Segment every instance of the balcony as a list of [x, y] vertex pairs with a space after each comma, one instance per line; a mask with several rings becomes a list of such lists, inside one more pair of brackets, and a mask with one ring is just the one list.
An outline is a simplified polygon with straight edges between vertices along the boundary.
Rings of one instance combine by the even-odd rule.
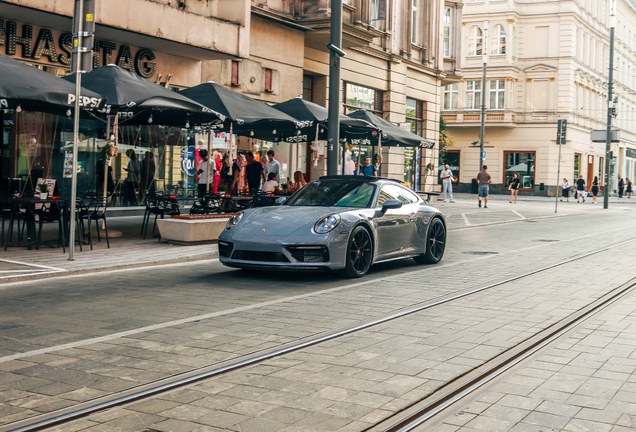
[[[306, 33], [306, 42], [308, 46], [324, 51], [330, 40], [330, 26], [331, 13], [329, 0], [294, 0], [294, 17], [298, 23], [315, 31]], [[370, 25], [370, 12], [367, 2], [359, 0], [351, 0], [343, 4], [343, 19], [342, 48], [347, 48], [368, 46], [375, 38], [385, 36], [384, 32]]]
[[[479, 111], [469, 110], [462, 110], [458, 111], [446, 111], [442, 113], [442, 117], [449, 126], [458, 127], [472, 127], [479, 126], [481, 122], [481, 114]], [[516, 112], [510, 111], [495, 111], [486, 113], [486, 123], [490, 126], [513, 127], [518, 121]]]

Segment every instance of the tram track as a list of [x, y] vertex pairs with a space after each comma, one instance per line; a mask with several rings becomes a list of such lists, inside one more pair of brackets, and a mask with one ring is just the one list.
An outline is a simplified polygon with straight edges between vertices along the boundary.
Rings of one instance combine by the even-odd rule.
[[[636, 237], [562, 260], [550, 265], [482, 286], [421, 303], [363, 323], [314, 336], [286, 344], [276, 349], [249, 355], [171, 376], [132, 388], [74, 405], [68, 408], [51, 412], [20, 421], [0, 426], [0, 431], [22, 432], [44, 430], [54, 426], [62, 425], [106, 409], [125, 405], [235, 371], [275, 358], [348, 335], [391, 321], [460, 299], [503, 285], [516, 281], [574, 262], [585, 259], [636, 241]], [[487, 368], [487, 372], [477, 373], [495, 360], [492, 360], [462, 377], [477, 374], [468, 387], [464, 384], [451, 393], [449, 389], [443, 393], [434, 392], [439, 395], [453, 393], [453, 398], [476, 383], [488, 373], [502, 369], [502, 364], [513, 364], [512, 361], [501, 361], [497, 365]], [[636, 287], [635, 283], [626, 288], [606, 300], [609, 295], [616, 292], [620, 287], [615, 289], [609, 294], [585, 307], [591, 310], [579, 319], [585, 319], [610, 304]], [[440, 402], [426, 404], [425, 408], [412, 406], [417, 413], [410, 416], [411, 421], [405, 423], [404, 419], [399, 419], [400, 428], [422, 418], [421, 412], [431, 412], [434, 407], [442, 406], [442, 402], [451, 399], [439, 396]], [[546, 345], [547, 337], [542, 337], [540, 341], [534, 344], [535, 351]], [[522, 345], [546, 331], [544, 331], [517, 346], [506, 351], [510, 356]], [[374, 430], [411, 430], [409, 429], [394, 429], [395, 425], [386, 425], [387, 429], [370, 429]], [[551, 332], [551, 336], [566, 331], [562, 325], [559, 329]], [[523, 353], [530, 352], [530, 348], [522, 348]], [[460, 384], [455, 379], [453, 383]]]
[[467, 397], [475, 393], [482, 387], [536, 354], [547, 346], [617, 301], [636, 290], [636, 277], [628, 282], [617, 287], [602, 297], [526, 340], [492, 359], [481, 366], [460, 377], [448, 383], [429, 396], [415, 403], [372, 427], [365, 430], [365, 432], [407, 432], [415, 430], [426, 430], [424, 425], [440, 416]]

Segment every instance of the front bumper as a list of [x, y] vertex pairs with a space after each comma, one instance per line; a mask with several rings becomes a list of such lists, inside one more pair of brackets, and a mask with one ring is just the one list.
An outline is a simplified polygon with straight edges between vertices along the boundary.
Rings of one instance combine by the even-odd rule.
[[222, 264], [230, 267], [281, 270], [339, 270], [345, 268], [346, 242], [349, 233], [331, 233], [323, 235], [313, 235], [314, 238], [308, 239], [304, 236], [296, 238], [287, 238], [280, 241], [270, 237], [247, 239], [232, 235], [231, 231], [225, 231], [219, 239], [219, 259]]

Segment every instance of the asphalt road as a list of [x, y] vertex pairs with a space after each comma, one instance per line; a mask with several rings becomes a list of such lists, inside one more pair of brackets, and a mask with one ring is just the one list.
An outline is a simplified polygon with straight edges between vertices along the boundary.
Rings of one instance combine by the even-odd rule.
[[[626, 240], [636, 235], [631, 229], [634, 216], [630, 209], [618, 209], [607, 212], [588, 210], [548, 219], [546, 209], [535, 206], [513, 211], [499, 202], [500, 209], [491, 204], [490, 215], [468, 203], [443, 208], [456, 229], [450, 233], [445, 257], [438, 266], [420, 266], [409, 260], [377, 265], [361, 280], [343, 280], [337, 273], [278, 273], [247, 272], [225, 268], [215, 260], [191, 264], [151, 267], [115, 273], [86, 275], [2, 286], [0, 292], [0, 425], [57, 409], [166, 376], [276, 347], [306, 337], [348, 326], [394, 312], [403, 308], [491, 282]], [[618, 259], [627, 253], [622, 249], [598, 259]], [[617, 282], [608, 277], [608, 285]]]

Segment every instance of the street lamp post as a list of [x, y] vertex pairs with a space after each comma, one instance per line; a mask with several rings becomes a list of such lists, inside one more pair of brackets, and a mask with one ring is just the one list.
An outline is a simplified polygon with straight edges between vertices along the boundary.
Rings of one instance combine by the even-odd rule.
[[488, 28], [488, 20], [484, 20], [484, 27], [482, 39], [482, 51], [483, 67], [481, 103], [481, 116], [480, 139], [480, 154], [479, 171], [483, 169], [484, 156], [485, 122], [486, 118], [486, 81], [488, 57], [488, 46], [487, 42]]
[[610, 38], [609, 61], [609, 76], [608, 83], [607, 114], [606, 147], [604, 185], [604, 209], [608, 209], [609, 200], [610, 178], [611, 135], [611, 127], [614, 108], [613, 95], [613, 79], [614, 57], [614, 42], [616, 19], [616, 0], [611, 0], [610, 7]]
[[341, 85], [340, 74], [340, 58], [344, 56], [345, 52], [341, 50], [342, 40], [342, 0], [331, 0], [331, 18], [330, 41], [328, 47], [330, 55], [329, 90], [328, 119], [327, 166], [327, 175], [338, 175], [338, 165], [340, 154], [339, 132], [340, 100], [340, 89]]

